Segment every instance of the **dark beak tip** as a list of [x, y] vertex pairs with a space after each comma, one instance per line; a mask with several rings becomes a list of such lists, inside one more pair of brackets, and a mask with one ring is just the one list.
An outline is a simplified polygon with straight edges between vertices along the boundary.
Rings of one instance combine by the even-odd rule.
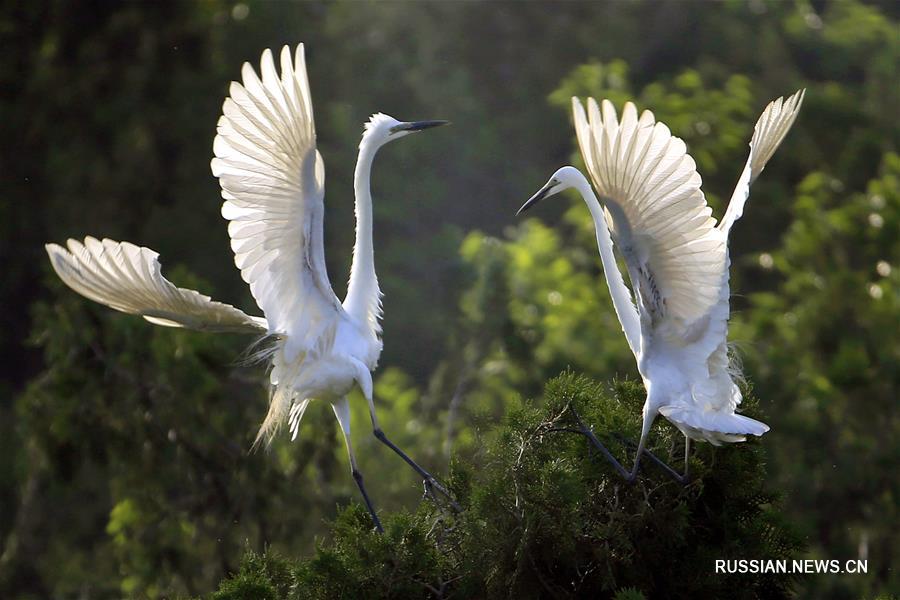
[[534, 206], [538, 202], [533, 198], [531, 198], [522, 205], [516, 212], [516, 216], [520, 216], [523, 213], [527, 211]]
[[450, 122], [445, 120], [425, 120], [423, 121], [415, 121], [399, 125], [394, 129], [399, 131], [403, 130], [413, 132], [417, 132], [450, 124]]
[[549, 187], [543, 188], [530, 198], [520, 207], [516, 213], [516, 216], [518, 216], [522, 213], [528, 210], [545, 198], [548, 195]]
[[425, 126], [421, 129], [426, 129], [440, 127], [452, 124], [451, 122], [446, 120], [434, 120], [432, 121], [427, 121]]

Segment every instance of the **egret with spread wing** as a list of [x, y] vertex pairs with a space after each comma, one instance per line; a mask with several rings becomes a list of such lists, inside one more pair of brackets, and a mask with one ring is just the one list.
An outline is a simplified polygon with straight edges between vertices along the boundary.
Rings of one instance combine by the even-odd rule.
[[287, 421], [295, 438], [304, 412], [312, 399], [330, 402], [344, 435], [353, 475], [378, 530], [382, 529], [358, 470], [351, 441], [348, 393], [358, 384], [367, 400], [375, 436], [399, 455], [424, 478], [427, 489], [447, 494], [447, 490], [387, 438], [377, 423], [371, 373], [375, 368], [383, 346], [380, 338], [381, 296], [374, 265], [370, 171], [377, 150], [388, 142], [447, 123], [443, 121], [402, 122], [381, 113], [371, 116], [361, 139], [354, 180], [356, 199], [356, 238], [347, 295], [342, 304], [334, 294], [326, 270], [323, 245], [324, 193], [324, 163], [318, 151], [302, 43], [293, 55], [286, 45], [280, 54], [280, 75], [270, 50], [262, 52], [260, 77], [247, 62], [242, 66], [242, 83], [232, 82], [218, 125], [211, 168], [222, 186], [222, 215], [227, 221], [235, 263], [265, 317], [255, 317], [192, 290], [178, 288], [162, 276], [156, 252], [129, 243], [87, 238], [82, 242], [69, 239], [66, 249], [53, 243], [46, 246], [54, 270], [67, 285], [83, 296], [123, 312], [140, 315], [154, 324], [210, 331], [240, 332], [271, 337], [270, 407], [256, 439], [270, 441], [281, 425]]
[[[545, 198], [574, 187], [586, 202], [594, 222], [602, 266], [616, 312], [646, 388], [642, 431], [632, 469], [627, 472], [579, 419], [581, 430], [627, 480], [635, 479], [642, 453], [646, 453], [680, 481], [687, 481], [690, 440], [708, 441], [713, 444], [744, 441], [747, 435], [761, 436], [769, 426], [735, 412], [742, 399], [727, 352], [727, 323], [729, 316], [729, 259], [728, 238], [731, 227], [741, 215], [752, 184], [791, 128], [804, 98], [802, 90], [785, 100], [779, 98], [769, 104], [756, 124], [746, 164], [722, 221], [717, 224], [700, 188], [701, 179], [683, 141], [675, 136], [647, 110], [639, 116], [633, 103], [626, 103], [620, 121], [611, 102], [588, 99], [586, 112], [578, 98], [573, 98], [574, 123], [581, 152], [602, 204], [581, 172], [570, 166], [559, 169], [539, 191], [520, 208], [520, 213]], [[645, 451], [646, 438], [657, 414], [662, 414], [685, 434], [685, 469], [682, 476]], [[629, 291], [617, 266], [614, 245], [624, 261], [631, 286]]]

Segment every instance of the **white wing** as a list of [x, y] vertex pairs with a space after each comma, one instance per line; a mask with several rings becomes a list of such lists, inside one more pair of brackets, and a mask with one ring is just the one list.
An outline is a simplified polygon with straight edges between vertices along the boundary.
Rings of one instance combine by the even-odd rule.
[[342, 309], [332, 290], [326, 271], [323, 246], [324, 190], [324, 166], [315, 146], [315, 130], [302, 44], [297, 47], [294, 62], [286, 45], [280, 54], [281, 74], [277, 74], [271, 51], [266, 50], [261, 57], [261, 81], [248, 62], [242, 68], [243, 85], [234, 82], [225, 101], [214, 144], [213, 174], [219, 178], [224, 200], [222, 215], [231, 222], [228, 227], [236, 264], [268, 321], [270, 332], [286, 335], [286, 356], [290, 361], [298, 353], [313, 349], [326, 328], [335, 323]]
[[595, 187], [603, 198], [606, 216], [616, 244], [625, 259], [641, 312], [642, 324], [654, 329], [662, 325], [680, 336], [691, 336], [691, 325], [704, 317], [718, 301], [726, 258], [725, 238], [715, 227], [715, 221], [700, 189], [701, 179], [683, 141], [673, 136], [665, 125], [656, 122], [652, 113], [645, 111], [639, 118], [632, 102], [625, 105], [620, 123], [611, 102], [604, 100], [601, 107], [592, 99], [588, 99], [588, 117], [578, 99], [572, 98], [581, 151]]
[[[750, 193], [750, 187], [779, 146], [795, 121], [803, 100], [805, 90], [800, 90], [786, 100], [781, 97], [769, 103], [756, 123], [750, 145], [750, 154], [725, 214], [718, 227], [727, 237], [733, 224], [742, 214], [744, 205]], [[740, 391], [731, 380], [728, 352], [726, 343], [729, 314], [729, 277], [730, 255], [722, 276], [722, 287], [720, 293], [720, 303], [709, 313], [709, 325], [703, 341], [698, 350], [709, 354], [708, 365], [711, 384], [715, 383], [720, 389], [729, 387], [728, 393], [710, 394], [710, 397], [731, 398], [726, 408], [732, 411], [741, 399]]]
[[83, 244], [73, 239], [68, 240], [67, 249], [55, 244], [45, 245], [53, 268], [66, 285], [83, 296], [122, 312], [140, 315], [150, 322], [160, 325], [210, 331], [257, 333], [265, 332], [267, 328], [265, 319], [250, 316], [229, 305], [213, 301], [209, 297], [192, 290], [177, 287], [162, 276], [157, 253], [147, 248], [105, 239], [101, 242], [88, 236]]
[[750, 143], [750, 154], [719, 227], [727, 236], [733, 223], [742, 216], [744, 206], [750, 192], [750, 186], [762, 171], [791, 128], [799, 112], [805, 93], [803, 88], [785, 100], [781, 97], [769, 103], [755, 125], [753, 136]]

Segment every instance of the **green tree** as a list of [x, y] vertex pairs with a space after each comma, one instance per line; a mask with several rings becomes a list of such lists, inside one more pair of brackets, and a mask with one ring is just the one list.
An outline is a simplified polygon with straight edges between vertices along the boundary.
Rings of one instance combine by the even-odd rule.
[[886, 154], [879, 175], [862, 191], [846, 193], [843, 182], [823, 172], [810, 173], [799, 186], [794, 219], [780, 249], [761, 256], [755, 269], [774, 271], [781, 279], [775, 291], [755, 293], [735, 335], [755, 338], [747, 353], [747, 368], [754, 373], [759, 395], [772, 399], [772, 412], [777, 410], [778, 444], [772, 454], [778, 486], [794, 489], [789, 501], [792, 516], [806, 527], [816, 557], [868, 557], [870, 578], [863, 583], [836, 577], [809, 589], [820, 595], [832, 586], [845, 595], [860, 587], [866, 595], [897, 588], [900, 584], [892, 564], [897, 543], [898, 501], [900, 494], [897, 479], [883, 474], [897, 471], [900, 450], [895, 433], [900, 422], [895, 399], [900, 383], [900, 350], [896, 342], [896, 326], [900, 312], [898, 293], [900, 250], [900, 155]]
[[[479, 468], [456, 462], [450, 483], [465, 508], [457, 515], [424, 503], [415, 514], [399, 513], [385, 519], [385, 535], [374, 533], [369, 517], [358, 504], [344, 511], [333, 524], [331, 542], [320, 544], [312, 558], [288, 561], [275, 555], [248, 554], [237, 574], [222, 583], [212, 598], [219, 600], [255, 597], [280, 598], [402, 598], [419, 597], [564, 598], [723, 597], [789, 597], [795, 579], [781, 575], [723, 575], [715, 573], [715, 559], [763, 556], [773, 559], [792, 557], [799, 551], [799, 540], [778, 514], [776, 496], [764, 490], [766, 477], [759, 445], [754, 442], [723, 450], [705, 447], [691, 460], [698, 476], [685, 488], [652, 469], [634, 485], [627, 485], [581, 435], [571, 433], [578, 417], [596, 425], [598, 431], [619, 431], [632, 438], [640, 432], [639, 409], [644, 400], [642, 387], [629, 382], [607, 387], [567, 373], [548, 384], [542, 402], [512, 405], [502, 424], [487, 432]], [[668, 424], [654, 428], [653, 450], [670, 457], [680, 446], [681, 433]]]

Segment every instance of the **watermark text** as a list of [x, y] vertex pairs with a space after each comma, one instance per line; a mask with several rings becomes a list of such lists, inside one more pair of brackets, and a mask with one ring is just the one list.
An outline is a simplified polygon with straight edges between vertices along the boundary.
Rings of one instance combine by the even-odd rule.
[[771, 573], [790, 574], [867, 574], [867, 559], [857, 559], [842, 560], [834, 559], [797, 559], [793, 560], [781, 559], [715, 559], [715, 573], [720, 574], [767, 574]]

